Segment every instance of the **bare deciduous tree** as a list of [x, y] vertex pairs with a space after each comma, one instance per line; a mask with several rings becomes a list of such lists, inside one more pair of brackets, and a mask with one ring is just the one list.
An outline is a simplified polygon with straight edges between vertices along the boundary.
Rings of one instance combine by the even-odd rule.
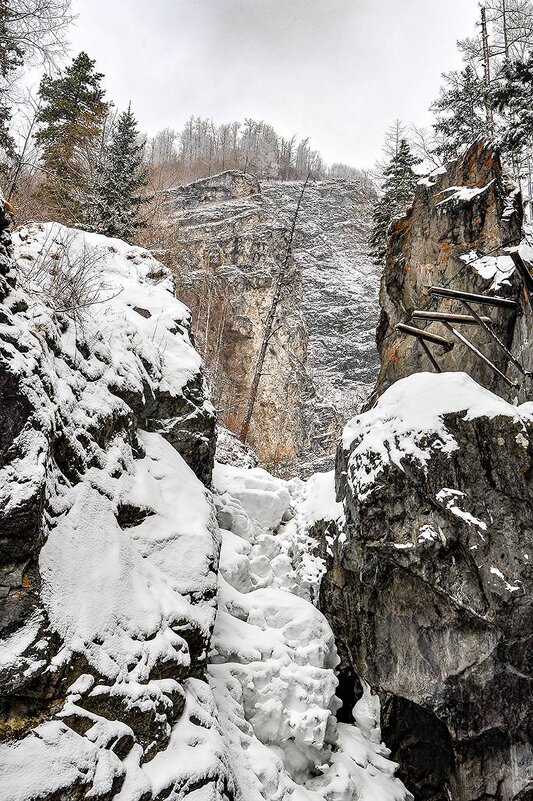
[[286, 138], [279, 136], [272, 126], [264, 122], [247, 118], [243, 124], [237, 122], [216, 126], [212, 120], [199, 117], [191, 117], [179, 133], [169, 129], [162, 130], [148, 143], [149, 165], [169, 174], [178, 173], [181, 180], [190, 181], [228, 169], [237, 169], [252, 173], [263, 179], [303, 180], [309, 172], [314, 180], [327, 177], [327, 169], [318, 151], [311, 149], [308, 137], [298, 141], [296, 136]]
[[103, 252], [97, 248], [89, 247], [84, 237], [75, 232], [56, 231], [52, 229], [36, 257], [28, 255], [20, 259], [18, 277], [21, 285], [29, 294], [41, 298], [55, 315], [63, 314], [69, 317], [77, 324], [83, 325], [85, 311], [91, 306], [109, 301], [117, 295], [106, 287], [102, 277]]
[[40, 63], [49, 68], [56, 66], [58, 58], [63, 54], [65, 46], [65, 33], [66, 29], [73, 19], [71, 12], [71, 0], [10, 0], [0, 5], [0, 12], [5, 28], [5, 34], [23, 55], [25, 63]]

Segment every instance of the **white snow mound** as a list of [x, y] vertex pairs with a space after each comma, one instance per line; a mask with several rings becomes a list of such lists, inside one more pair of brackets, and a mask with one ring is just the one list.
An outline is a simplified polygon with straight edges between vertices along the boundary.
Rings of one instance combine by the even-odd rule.
[[503, 415], [522, 422], [533, 418], [533, 403], [527, 403], [517, 408], [478, 384], [466, 374], [461, 372], [440, 373], [416, 373], [398, 381], [385, 391], [374, 408], [352, 419], [344, 428], [342, 442], [345, 451], [350, 451], [349, 464], [350, 478], [360, 500], [364, 500], [373, 490], [384, 467], [390, 462], [401, 468], [403, 459], [413, 459], [426, 466], [437, 443], [441, 451], [449, 454], [459, 447], [444, 423], [445, 414], [464, 413], [465, 421], [485, 416], [491, 418]]

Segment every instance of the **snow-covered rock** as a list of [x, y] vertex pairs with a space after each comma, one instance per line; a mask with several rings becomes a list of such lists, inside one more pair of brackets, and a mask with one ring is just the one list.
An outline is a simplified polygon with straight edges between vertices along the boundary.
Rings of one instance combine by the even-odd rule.
[[290, 504], [290, 495], [284, 484], [276, 480], [266, 471], [260, 468], [249, 469], [244, 473], [240, 469], [224, 465], [216, 465], [214, 481], [219, 490], [228, 492], [234, 498], [238, 500], [250, 518], [264, 527], [274, 529], [282, 519]]
[[451, 798], [466, 801], [489, 797], [504, 801], [526, 798], [533, 788], [530, 724], [533, 681], [529, 644], [533, 636], [533, 553], [533, 402], [515, 406], [477, 384], [466, 373], [416, 373], [396, 382], [380, 396], [375, 406], [346, 425], [337, 456], [337, 491], [346, 508], [346, 526], [335, 542], [321, 588], [321, 608], [332, 624], [345, 671], [355, 665], [359, 673], [383, 699], [384, 738], [402, 769], [400, 774], [417, 799]]
[[[16, 268], [4, 236], [0, 340], [2, 413], [0, 428], [0, 586], [1, 590], [0, 667], [3, 718], [0, 751], [0, 798], [16, 801], [114, 797], [122, 789], [128, 801], [149, 797], [161, 782], [168, 789], [185, 786], [192, 775], [190, 768], [155, 770], [157, 754], [168, 753], [187, 726], [188, 694], [204, 668], [215, 611], [219, 535], [210, 494], [197, 476], [210, 479], [214, 449], [214, 412], [206, 393], [201, 360], [189, 341], [190, 313], [174, 296], [170, 273], [145, 251], [120, 242], [51, 224], [26, 227], [15, 234]], [[205, 705], [201, 742], [219, 738], [215, 715]]]

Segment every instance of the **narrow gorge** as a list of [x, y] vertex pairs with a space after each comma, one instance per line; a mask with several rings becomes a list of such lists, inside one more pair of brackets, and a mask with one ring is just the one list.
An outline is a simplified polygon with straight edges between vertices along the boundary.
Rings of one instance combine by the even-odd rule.
[[[533, 801], [532, 598], [533, 485], [532, 308], [527, 276], [516, 268], [516, 252], [528, 272], [533, 258], [524, 233], [520, 195], [491, 144], [479, 139], [456, 161], [420, 180], [408, 211], [391, 224], [383, 276], [370, 261], [367, 244], [372, 190], [361, 182], [334, 178], [307, 183], [291, 250], [290, 231], [303, 181], [259, 181], [247, 172], [229, 171], [174, 188], [165, 194], [165, 264], [142, 247], [53, 223], [34, 223], [14, 229], [4, 203], [0, 215], [0, 557], [0, 801]], [[468, 327], [470, 346], [437, 320], [413, 316], [417, 312], [464, 313], [460, 298], [431, 294], [432, 286], [509, 301], [483, 310], [491, 325]], [[263, 329], [280, 269], [283, 289], [246, 446], [237, 439]], [[432, 363], [423, 341], [396, 326], [415, 325], [447, 342], [431, 345]]]

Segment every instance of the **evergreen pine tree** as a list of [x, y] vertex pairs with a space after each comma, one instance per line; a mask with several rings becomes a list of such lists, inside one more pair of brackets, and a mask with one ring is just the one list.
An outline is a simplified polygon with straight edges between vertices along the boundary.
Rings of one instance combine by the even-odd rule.
[[411, 152], [409, 144], [405, 138], [400, 138], [397, 148], [384, 172], [383, 194], [377, 202], [374, 208], [370, 238], [370, 255], [375, 264], [383, 265], [385, 260], [388, 228], [393, 219], [401, 215], [405, 210], [412, 198], [418, 177], [412, 168], [421, 162]]
[[127, 111], [122, 113], [119, 117], [112, 135], [110, 144], [99, 169], [95, 201], [95, 215], [94, 226], [97, 231], [106, 235], [120, 238], [127, 241], [131, 240], [136, 230], [143, 224], [139, 217], [140, 207], [147, 199], [141, 194], [148, 181], [148, 170], [143, 166], [144, 142], [139, 142], [139, 134], [134, 116], [130, 106]]
[[103, 123], [109, 107], [104, 100], [104, 91], [101, 85], [103, 75], [95, 71], [95, 62], [82, 51], [58, 78], [44, 76], [40, 85], [39, 94], [43, 104], [37, 120], [42, 125], [36, 137], [37, 142], [42, 148], [41, 164], [46, 177], [41, 190], [41, 197], [55, 216], [71, 224], [83, 225], [86, 220], [86, 198], [90, 193]]
[[486, 130], [485, 107], [485, 88], [482, 80], [478, 78], [471, 66], [467, 65], [463, 70], [444, 75], [446, 86], [441, 88], [440, 97], [432, 104], [431, 109], [438, 117], [434, 127], [436, 136], [440, 144], [438, 152], [445, 160], [455, 158], [465, 146], [469, 144]]

